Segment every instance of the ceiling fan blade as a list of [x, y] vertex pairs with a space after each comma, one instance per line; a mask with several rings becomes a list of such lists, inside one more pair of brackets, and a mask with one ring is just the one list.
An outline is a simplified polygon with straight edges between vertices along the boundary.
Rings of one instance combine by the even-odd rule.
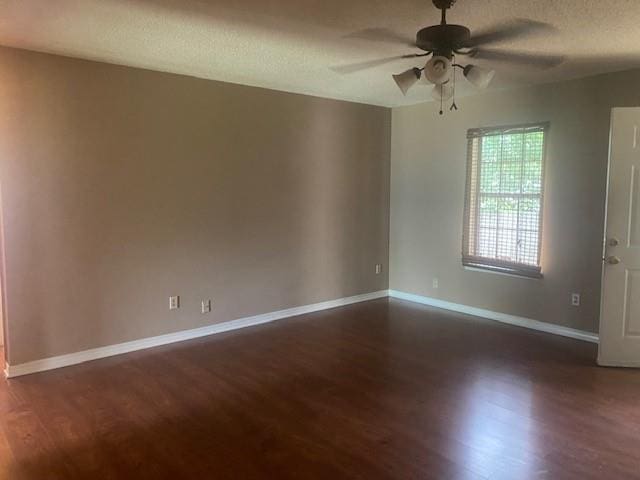
[[517, 19], [501, 25], [497, 25], [484, 30], [473, 33], [471, 37], [464, 45], [466, 47], [475, 47], [489, 44], [524, 36], [549, 33], [553, 33], [557, 31], [552, 25], [545, 23], [527, 19]]
[[360, 62], [329, 67], [330, 69], [340, 74], [349, 74], [372, 68], [386, 64], [397, 60], [426, 56], [426, 54], [410, 54], [406, 55], [403, 55], [376, 59]]
[[506, 51], [495, 49], [477, 48], [469, 52], [469, 57], [490, 61], [513, 63], [523, 65], [527, 65], [540, 68], [551, 68], [559, 65], [564, 62], [566, 56], [560, 55], [551, 55], [537, 54], [528, 52], [516, 51]]
[[351, 33], [343, 37], [346, 39], [357, 39], [390, 43], [393, 43], [405, 46], [415, 46], [415, 38], [411, 36], [400, 34], [389, 29], [383, 28], [370, 28]]

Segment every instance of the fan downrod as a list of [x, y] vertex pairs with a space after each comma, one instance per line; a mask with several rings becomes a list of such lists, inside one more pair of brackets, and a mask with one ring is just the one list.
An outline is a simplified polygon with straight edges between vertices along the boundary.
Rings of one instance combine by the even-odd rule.
[[432, 0], [435, 7], [441, 10], [441, 25], [446, 25], [446, 11], [451, 8], [454, 4], [456, 0]]

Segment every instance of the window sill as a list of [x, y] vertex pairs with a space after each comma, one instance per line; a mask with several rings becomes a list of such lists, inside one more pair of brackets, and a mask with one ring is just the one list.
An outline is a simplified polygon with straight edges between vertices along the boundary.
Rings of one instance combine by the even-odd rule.
[[489, 267], [471, 266], [464, 265], [463, 267], [465, 270], [498, 275], [528, 280], [541, 280], [544, 278], [542, 273], [538, 274], [534, 276], [533, 275], [519, 274], [511, 272], [501, 271], [493, 269]]

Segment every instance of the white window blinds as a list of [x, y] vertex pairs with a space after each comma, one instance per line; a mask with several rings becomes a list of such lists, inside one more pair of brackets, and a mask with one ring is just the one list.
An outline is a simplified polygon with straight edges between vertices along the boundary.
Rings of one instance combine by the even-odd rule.
[[468, 161], [463, 235], [463, 265], [484, 268], [501, 272], [536, 277], [542, 276], [540, 263], [544, 182], [545, 141], [548, 128], [546, 124], [474, 129], [468, 131]]

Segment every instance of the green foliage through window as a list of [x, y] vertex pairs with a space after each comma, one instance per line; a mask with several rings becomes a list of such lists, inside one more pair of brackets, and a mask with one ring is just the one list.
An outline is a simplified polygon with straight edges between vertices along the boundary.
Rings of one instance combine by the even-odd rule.
[[482, 258], [489, 260], [491, 265], [521, 265], [540, 268], [540, 238], [546, 125], [530, 126], [477, 131], [470, 131], [469, 159], [465, 225], [464, 256], [475, 264]]

